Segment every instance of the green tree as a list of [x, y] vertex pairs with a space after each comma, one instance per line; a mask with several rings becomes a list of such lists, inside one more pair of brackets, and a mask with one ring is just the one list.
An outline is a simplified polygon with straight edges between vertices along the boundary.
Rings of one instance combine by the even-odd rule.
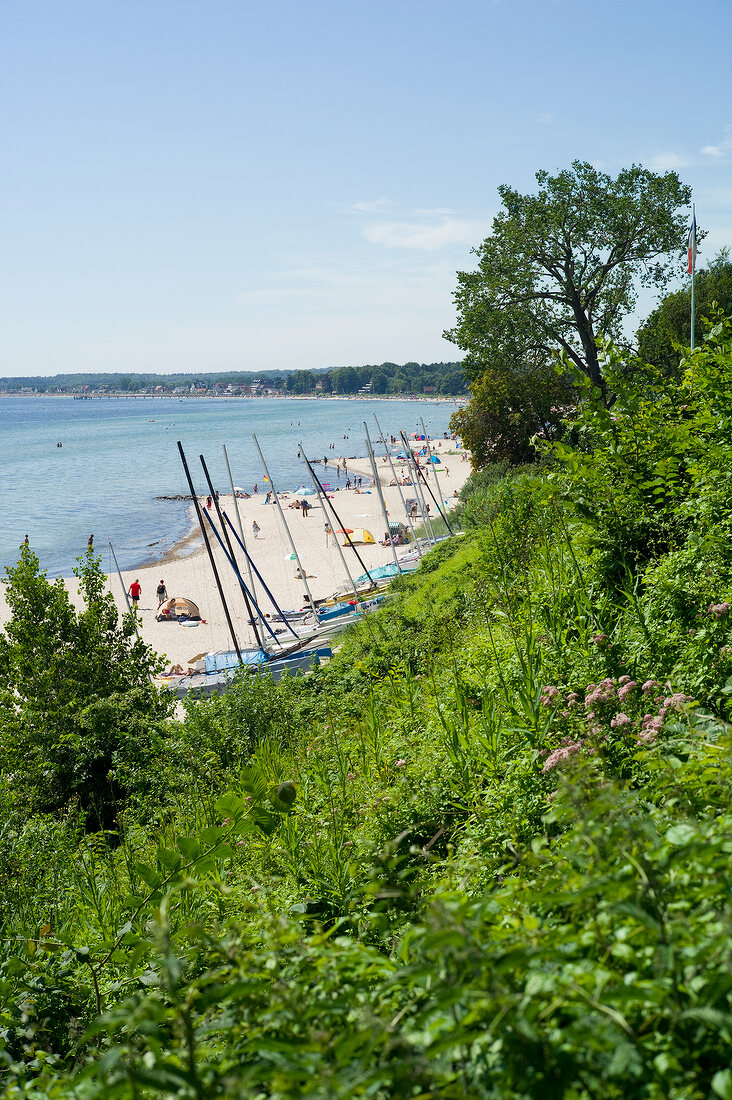
[[356, 393], [359, 387], [359, 375], [355, 368], [351, 367], [342, 367], [331, 372], [331, 380], [334, 392], [341, 394], [349, 394]]
[[315, 376], [309, 370], [298, 370], [287, 376], [285, 384], [288, 391], [294, 394], [303, 394], [312, 392], [315, 387]]
[[104, 592], [105, 577], [91, 547], [79, 561], [76, 571], [85, 606], [77, 612], [60, 577], [53, 585], [40, 570], [38, 557], [25, 545], [16, 566], [8, 568], [6, 597], [12, 615], [0, 637], [0, 769], [4, 782], [30, 811], [55, 811], [75, 802], [86, 814], [89, 828], [113, 828], [126, 797], [147, 787], [154, 772], [152, 764], [159, 754], [162, 725], [172, 712], [172, 702], [150, 680], [163, 661], [136, 636], [131, 615], [120, 623], [112, 595]]
[[614, 179], [586, 163], [575, 161], [570, 168], [551, 177], [546, 171], [537, 172], [538, 194], [525, 195], [506, 185], [499, 187], [503, 208], [493, 221], [493, 232], [474, 251], [478, 258], [478, 270], [458, 273], [458, 286], [454, 296], [458, 315], [457, 325], [444, 335], [467, 353], [464, 366], [469, 382], [477, 380], [489, 365], [563, 350], [590, 382], [606, 392], [596, 344], [597, 337], [619, 338], [622, 319], [635, 305], [637, 285], [658, 286], [679, 266], [686, 238], [687, 212], [691, 191], [672, 171], [660, 176], [636, 165], [620, 172]]
[[515, 465], [533, 461], [536, 456], [534, 438], [552, 442], [560, 436], [565, 404], [573, 399], [573, 391], [567, 375], [561, 374], [544, 358], [540, 358], [533, 364], [523, 364], [520, 375], [503, 370], [489, 367], [471, 388], [472, 396], [470, 402], [451, 416], [450, 426], [460, 437], [471, 454], [473, 467], [477, 469], [497, 460], [507, 460]]
[[[665, 296], [661, 302], [639, 329], [637, 335], [640, 358], [645, 362], [651, 363], [669, 377], [678, 377], [680, 373], [680, 363], [683, 351], [690, 343], [691, 288], [688, 284], [685, 288]], [[699, 270], [695, 277], [695, 346], [700, 346], [703, 341], [702, 319], [711, 315], [715, 304], [728, 316], [732, 316], [732, 262], [729, 258], [729, 248], [721, 250], [705, 269]]]
[[371, 384], [371, 391], [375, 394], [386, 394], [389, 379], [382, 369], [378, 368], [373, 371], [370, 378]]

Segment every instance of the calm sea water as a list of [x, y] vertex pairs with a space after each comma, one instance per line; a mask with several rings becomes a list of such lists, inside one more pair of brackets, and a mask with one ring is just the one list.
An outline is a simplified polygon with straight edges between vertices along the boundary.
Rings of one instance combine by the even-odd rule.
[[76, 400], [72, 398], [0, 397], [0, 567], [15, 563], [25, 533], [49, 575], [70, 575], [76, 556], [85, 550], [90, 532], [107, 568], [107, 540], [111, 539], [123, 570], [156, 560], [190, 528], [186, 503], [156, 500], [160, 496], [189, 492], [175, 442], [181, 439], [198, 493], [207, 492], [198, 454], [204, 454], [214, 485], [223, 492], [229, 488], [221, 444], [226, 444], [235, 484], [250, 492], [255, 482], [263, 486], [261, 466], [251, 437], [256, 434], [278, 489], [291, 489], [309, 481], [297, 453], [300, 440], [308, 457], [365, 455], [363, 420], [375, 438], [374, 413], [386, 435], [418, 431], [421, 416], [430, 435], [442, 435], [456, 406], [452, 403], [360, 400], [206, 399], [137, 398]]

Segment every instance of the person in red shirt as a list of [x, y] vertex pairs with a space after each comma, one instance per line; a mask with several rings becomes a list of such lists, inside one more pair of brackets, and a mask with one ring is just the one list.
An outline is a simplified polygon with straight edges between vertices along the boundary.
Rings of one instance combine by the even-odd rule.
[[129, 594], [132, 601], [133, 608], [136, 608], [141, 594], [141, 586], [137, 578], [129, 587]]

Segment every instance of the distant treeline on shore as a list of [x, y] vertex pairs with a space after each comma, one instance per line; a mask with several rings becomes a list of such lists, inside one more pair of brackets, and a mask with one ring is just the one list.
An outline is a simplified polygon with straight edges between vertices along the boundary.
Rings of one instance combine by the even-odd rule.
[[191, 374], [115, 373], [91, 373], [61, 374], [49, 377], [0, 377], [0, 390], [6, 393], [67, 394], [90, 393], [216, 394], [284, 393], [292, 395], [323, 394], [350, 395], [357, 394], [394, 395], [423, 393], [449, 396], [467, 393], [467, 387], [461, 363], [442, 363], [421, 364], [414, 362], [399, 364], [387, 362], [378, 365], [350, 366], [316, 370], [306, 370], [254, 372], [214, 372], [203, 376]]

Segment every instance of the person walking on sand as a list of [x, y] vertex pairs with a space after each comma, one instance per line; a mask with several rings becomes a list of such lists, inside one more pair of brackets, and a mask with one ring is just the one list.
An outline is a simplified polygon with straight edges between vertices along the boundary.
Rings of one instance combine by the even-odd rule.
[[158, 606], [157, 610], [159, 611], [164, 602], [168, 601], [168, 593], [163, 579], [161, 579], [157, 587], [156, 593], [158, 601]]
[[141, 586], [138, 579], [135, 579], [131, 584], [128, 591], [134, 609], [136, 609], [142, 592]]
[[252, 495], [256, 496], [258, 492], [258, 485], [256, 482], [253, 487], [253, 491]]
[[260, 528], [255, 519], [252, 524], [252, 529], [254, 539], [259, 539]]

